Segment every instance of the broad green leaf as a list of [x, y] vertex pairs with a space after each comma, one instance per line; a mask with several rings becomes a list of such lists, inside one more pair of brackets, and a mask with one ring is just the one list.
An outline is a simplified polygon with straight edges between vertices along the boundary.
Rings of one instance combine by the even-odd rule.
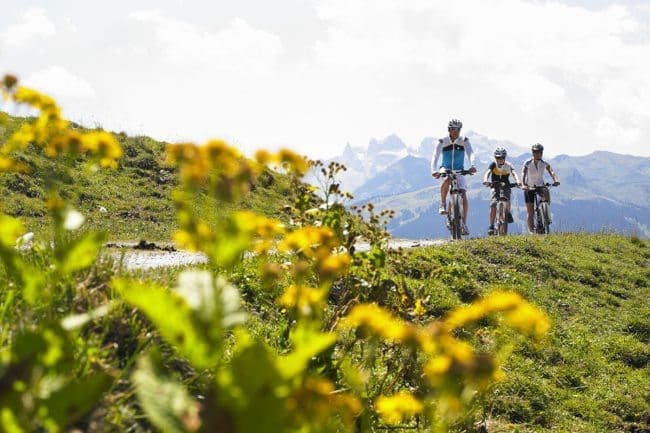
[[12, 408], [3, 405], [0, 409], [0, 423], [2, 426], [2, 431], [8, 433], [25, 433], [28, 431], [22, 427], [20, 422]]
[[231, 284], [223, 277], [219, 276], [216, 282], [216, 288], [220, 295], [220, 299], [221, 303], [219, 307], [221, 318], [221, 326], [226, 329], [245, 322], [246, 318], [246, 313], [241, 307], [241, 300], [239, 292], [236, 287]]
[[239, 340], [232, 359], [230, 369], [221, 371], [218, 377], [220, 404], [229, 409], [235, 421], [235, 431], [242, 433], [273, 433], [285, 431], [288, 427], [284, 420], [285, 401], [290, 389], [288, 383], [285, 382], [277, 368], [278, 357], [261, 342], [251, 342], [248, 338], [244, 338], [243, 345]]
[[138, 361], [137, 368], [132, 377], [138, 398], [143, 409], [148, 418], [160, 431], [172, 433], [179, 433], [196, 431], [200, 427], [199, 410], [199, 404], [189, 393], [182, 384], [175, 381], [169, 376], [164, 373], [158, 356], [152, 354], [141, 357]]
[[22, 296], [31, 306], [38, 301], [43, 301], [42, 290], [45, 286], [47, 273], [42, 271], [27, 263], [23, 259], [13, 248], [0, 245], [0, 255], [5, 265], [8, 274], [17, 284], [22, 290]]
[[217, 300], [214, 287], [212, 273], [204, 270], [189, 270], [181, 273], [178, 278], [178, 284], [176, 288], [176, 292], [183, 297], [191, 309], [195, 311], [198, 317], [207, 323], [211, 323], [214, 319], [218, 309]]
[[284, 377], [288, 379], [299, 375], [305, 371], [308, 366], [311, 359], [333, 345], [336, 341], [336, 334], [330, 333], [325, 333], [302, 326], [296, 329], [292, 335], [294, 350], [287, 355], [280, 357], [278, 361], [278, 366]]
[[88, 267], [94, 264], [105, 237], [102, 233], [90, 232], [72, 242], [66, 249], [63, 260], [61, 262], [60, 269], [62, 274], [67, 275], [74, 272]]
[[179, 276], [176, 292], [183, 297], [190, 307], [203, 322], [210, 326], [226, 329], [245, 322], [246, 314], [241, 308], [241, 301], [238, 290], [223, 277], [221, 276], [214, 280], [211, 272], [200, 270], [183, 271]]
[[98, 373], [93, 375], [69, 382], [38, 403], [39, 409], [39, 414], [43, 421], [50, 431], [63, 431], [63, 429], [83, 416], [96, 406], [101, 397], [110, 387], [112, 383], [112, 378], [108, 375], [104, 373]]
[[221, 330], [215, 328], [206, 329], [197, 318], [187, 302], [180, 294], [170, 291], [166, 288], [155, 284], [123, 279], [113, 280], [112, 285], [128, 303], [140, 309], [154, 324], [163, 338], [173, 345], [178, 352], [185, 357], [197, 368], [206, 368], [214, 366], [218, 359], [220, 351], [220, 341], [216, 340]]

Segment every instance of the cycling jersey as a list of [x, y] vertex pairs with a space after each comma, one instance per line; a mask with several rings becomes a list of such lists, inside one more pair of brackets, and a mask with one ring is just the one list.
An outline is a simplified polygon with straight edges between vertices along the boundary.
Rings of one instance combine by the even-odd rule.
[[489, 173], [493, 182], [509, 182], [509, 176], [514, 173], [515, 169], [510, 163], [506, 161], [503, 165], [499, 166], [494, 161], [488, 166]]
[[[442, 168], [454, 170], [463, 170], [465, 155], [469, 158], [470, 165], [474, 167], [474, 156], [470, 141], [467, 137], [459, 137], [455, 140], [452, 141], [448, 135], [438, 141], [431, 163], [431, 172], [433, 173]], [[442, 161], [440, 166], [438, 166], [438, 161], [441, 155], [442, 157]]]
[[534, 158], [531, 158], [524, 163], [524, 169], [526, 172], [526, 174], [522, 176], [522, 180], [526, 185], [531, 186], [540, 186], [544, 185], [544, 173], [549, 165], [543, 160], [541, 159], [535, 164]]

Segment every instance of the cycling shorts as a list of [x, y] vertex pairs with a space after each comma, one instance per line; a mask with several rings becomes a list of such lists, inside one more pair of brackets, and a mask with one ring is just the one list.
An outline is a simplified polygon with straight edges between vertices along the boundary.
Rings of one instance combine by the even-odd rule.
[[[498, 194], [498, 188], [491, 188], [491, 192], [490, 205], [492, 207], [496, 207], [500, 194]], [[502, 195], [508, 200], [506, 201], [510, 201], [511, 197], [511, 188], [507, 187], [503, 188]]]

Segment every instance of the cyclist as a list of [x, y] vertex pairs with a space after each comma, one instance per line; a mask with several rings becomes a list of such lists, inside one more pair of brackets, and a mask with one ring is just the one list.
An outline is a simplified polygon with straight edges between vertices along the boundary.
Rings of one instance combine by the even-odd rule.
[[512, 217], [510, 213], [510, 204], [511, 190], [509, 186], [510, 182], [511, 173], [516, 184], [521, 187], [521, 183], [518, 177], [515, 169], [513, 165], [506, 161], [507, 152], [505, 148], [501, 147], [497, 147], [494, 152], [494, 156], [495, 160], [490, 164], [484, 175], [483, 182], [485, 186], [492, 186], [491, 193], [491, 198], [489, 216], [489, 223], [488, 234], [491, 235], [495, 234], [494, 221], [495, 223], [497, 202], [499, 194], [498, 188], [491, 183], [494, 182], [506, 182], [503, 192], [504, 195], [507, 199], [507, 209], [508, 223], [512, 222]]
[[[536, 143], [531, 147], [532, 157], [524, 163], [522, 171], [522, 180], [527, 213], [527, 220], [529, 233], [534, 233], [533, 221], [534, 209], [534, 196], [537, 192], [534, 190], [529, 190], [528, 187], [544, 186], [544, 172], [547, 171], [553, 180], [553, 186], [558, 186], [560, 183], [557, 176], [549, 164], [542, 159], [544, 147], [541, 143]], [[547, 188], [543, 188], [544, 200], [550, 203], [550, 194]]]
[[[468, 138], [460, 136], [460, 131], [462, 127], [462, 122], [457, 119], [451, 119], [448, 124], [448, 131], [449, 135], [439, 140], [435, 150], [431, 163], [431, 171], [434, 178], [439, 179], [441, 174], [447, 170], [463, 170], [465, 155], [468, 157], [470, 164], [469, 172], [473, 175], [476, 171], [474, 164], [474, 156], [471, 144]], [[464, 236], [469, 234], [466, 223], [468, 211], [468, 202], [466, 194], [466, 183], [463, 176], [458, 176], [458, 184], [461, 192], [463, 205], [462, 220], [463, 225], [462, 230]], [[445, 205], [450, 180], [447, 176], [442, 183], [440, 191], [441, 195], [441, 200], [439, 211], [440, 215], [445, 215], [448, 211]], [[438, 161], [442, 155], [442, 161], [440, 166], [438, 166]]]

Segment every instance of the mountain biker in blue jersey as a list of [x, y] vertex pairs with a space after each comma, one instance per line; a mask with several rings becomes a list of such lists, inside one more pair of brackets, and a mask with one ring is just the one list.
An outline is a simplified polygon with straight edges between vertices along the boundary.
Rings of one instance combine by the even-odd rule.
[[[553, 181], [553, 186], [560, 185], [559, 179], [549, 164], [542, 159], [544, 147], [539, 143], [535, 143], [531, 149], [533, 157], [524, 162], [521, 176], [523, 185], [524, 195], [527, 212], [527, 220], [529, 233], [534, 233], [533, 220], [533, 215], [534, 211], [533, 207], [536, 190], [529, 190], [528, 187], [540, 187], [545, 185], [544, 178], [544, 171], [548, 172]], [[550, 195], [548, 188], [544, 188], [543, 192], [545, 200], [550, 203]]]
[[[471, 144], [468, 138], [460, 136], [460, 131], [462, 127], [462, 122], [457, 119], [452, 119], [448, 124], [448, 131], [449, 135], [439, 140], [435, 150], [431, 163], [431, 171], [434, 178], [439, 179], [442, 172], [449, 170], [464, 170], [464, 163], [466, 154], [470, 163], [469, 173], [473, 175], [476, 171], [474, 164], [474, 156]], [[466, 183], [463, 176], [458, 176], [458, 183], [462, 196], [463, 207], [462, 218], [463, 225], [462, 229], [464, 236], [469, 234], [466, 223], [468, 211], [468, 202], [466, 194]], [[446, 215], [448, 211], [445, 205], [450, 180], [447, 176], [442, 183], [440, 191], [441, 197], [441, 201], [439, 211], [440, 215]], [[441, 165], [438, 165], [438, 160], [442, 157]]]
[[[492, 182], [504, 182], [509, 185], [510, 183], [510, 175], [512, 175], [515, 183], [522, 186], [513, 165], [506, 161], [507, 152], [505, 148], [501, 147], [497, 147], [494, 152], [494, 160], [489, 166], [484, 175], [483, 183], [487, 186], [492, 186], [491, 193], [491, 199], [489, 217], [489, 223], [488, 234], [491, 235], [495, 234], [495, 229], [494, 224], [496, 216], [496, 211], [498, 196], [498, 191]], [[507, 210], [509, 219], [511, 218], [510, 211], [510, 201], [511, 191], [509, 186], [503, 189], [503, 193], [507, 199]]]

